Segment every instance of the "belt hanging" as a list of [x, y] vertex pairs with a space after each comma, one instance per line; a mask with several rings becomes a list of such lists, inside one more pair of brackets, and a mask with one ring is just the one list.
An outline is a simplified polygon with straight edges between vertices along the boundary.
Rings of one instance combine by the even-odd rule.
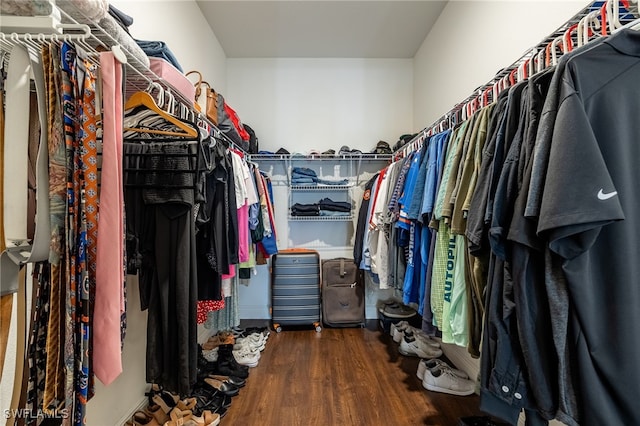
[[[11, 51], [6, 82], [6, 123], [12, 123], [4, 128], [4, 198], [3, 207], [6, 249], [0, 256], [0, 294], [16, 293], [18, 286], [18, 273], [21, 265], [30, 262], [48, 260], [50, 235], [47, 131], [46, 116], [46, 100], [44, 84], [44, 71], [40, 59], [21, 45], [14, 45]], [[29, 242], [27, 234], [28, 207], [27, 200], [28, 172], [29, 100], [30, 78], [32, 72], [38, 101], [38, 109], [40, 128], [40, 142], [36, 162], [36, 221], [33, 243]]]

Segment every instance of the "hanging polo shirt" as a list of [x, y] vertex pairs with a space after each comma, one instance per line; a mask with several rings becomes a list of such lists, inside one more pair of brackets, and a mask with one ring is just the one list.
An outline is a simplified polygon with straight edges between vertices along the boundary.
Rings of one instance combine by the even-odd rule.
[[[557, 369], [557, 386], [553, 382], [553, 376], [537, 374], [535, 379], [549, 377], [543, 385], [533, 383], [533, 391], [538, 393], [536, 397], [542, 413], [549, 413], [566, 424], [576, 424], [574, 419], [579, 418], [576, 393], [575, 372], [575, 364], [570, 357], [569, 346], [573, 345], [567, 335], [567, 326], [569, 319], [568, 307], [569, 301], [560, 258], [549, 250], [543, 239], [537, 236], [536, 231], [542, 193], [551, 141], [559, 103], [559, 90], [562, 80], [562, 75], [569, 60], [588, 51], [602, 43], [605, 39], [597, 39], [561, 57], [549, 83], [538, 125], [535, 134], [535, 145], [525, 172], [523, 187], [516, 203], [516, 212], [510, 231], [509, 238], [517, 242], [514, 246], [514, 267], [514, 278], [526, 283], [524, 289], [530, 292], [530, 296], [525, 305], [528, 311], [517, 310], [517, 314], [530, 315], [536, 318], [536, 326], [532, 321], [524, 331], [537, 336], [541, 335], [535, 330], [549, 330], [548, 324], [541, 323], [546, 307], [536, 308], [536, 299], [538, 305], [547, 305], [552, 319], [550, 328], [557, 360], [552, 357], [536, 357], [536, 353], [552, 354], [540, 339], [535, 341], [536, 349], [529, 347], [528, 352], [535, 361], [527, 362], [528, 368], [536, 368], [536, 362], [548, 364], [547, 369]], [[545, 396], [544, 388], [551, 389], [551, 396]], [[523, 342], [527, 343], [527, 334], [523, 334]]]
[[[520, 186], [514, 205], [508, 237], [511, 247], [511, 273], [513, 280], [513, 295], [515, 303], [519, 337], [524, 360], [523, 367], [526, 371], [533, 398], [538, 411], [544, 418], [549, 419], [556, 417], [559, 405], [564, 406], [568, 404], [559, 404], [558, 389], [559, 363], [553, 339], [553, 334], [549, 332], [553, 327], [548, 299], [544, 284], [544, 261], [543, 242], [535, 237], [536, 221], [523, 217], [527, 196], [528, 182], [531, 176], [532, 158], [539, 118], [554, 70], [549, 70], [534, 76], [530, 79], [528, 88], [529, 104], [528, 116], [529, 124], [520, 152], [518, 178]], [[527, 240], [531, 238], [537, 239], [530, 246]]]
[[576, 420], [585, 425], [620, 424], [635, 424], [640, 417], [636, 391], [640, 382], [640, 370], [637, 365], [640, 354], [640, 341], [636, 337], [640, 323], [640, 294], [638, 287], [640, 246], [638, 217], [640, 169], [638, 165], [640, 124], [636, 114], [640, 109], [640, 33], [630, 30], [622, 30], [587, 52], [569, 60], [564, 71], [540, 210], [538, 233], [549, 241], [549, 248], [564, 259], [563, 267], [570, 301], [568, 332], [574, 344], [569, 347], [576, 363], [581, 418]]

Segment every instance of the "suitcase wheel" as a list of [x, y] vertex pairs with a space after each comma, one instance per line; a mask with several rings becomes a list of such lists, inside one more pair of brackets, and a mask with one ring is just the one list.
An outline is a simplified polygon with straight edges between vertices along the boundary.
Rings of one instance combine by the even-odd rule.
[[282, 331], [282, 327], [278, 324], [273, 324], [274, 330], [277, 332], [275, 333], [280, 333]]
[[322, 326], [321, 328], [320, 323], [317, 323], [317, 322], [313, 324], [315, 327], [315, 331], [317, 332], [321, 332], [322, 330]]

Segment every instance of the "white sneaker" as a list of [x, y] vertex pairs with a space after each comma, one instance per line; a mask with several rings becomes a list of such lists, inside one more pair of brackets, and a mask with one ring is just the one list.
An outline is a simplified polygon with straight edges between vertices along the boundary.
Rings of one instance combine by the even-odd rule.
[[403, 336], [415, 337], [415, 338], [432, 347], [438, 349], [440, 348], [440, 343], [436, 340], [430, 336], [426, 335], [425, 333], [420, 330], [416, 329], [412, 327], [412, 328], [404, 331]]
[[409, 356], [416, 356], [422, 358], [439, 358], [443, 353], [441, 349], [431, 346], [420, 339], [406, 334], [400, 343], [399, 351], [402, 355]]
[[233, 349], [232, 353], [235, 359], [238, 364], [243, 365], [250, 367], [257, 367], [260, 357], [260, 353], [251, 351], [245, 348], [237, 351]]
[[426, 369], [445, 368], [450, 369], [453, 373], [459, 377], [464, 379], [468, 379], [468, 375], [461, 370], [456, 369], [452, 367], [444, 361], [435, 357], [434, 359], [421, 359], [419, 363], [417, 368], [416, 375], [420, 380], [423, 380]]
[[397, 323], [392, 323], [390, 329], [390, 334], [395, 342], [399, 344], [404, 334], [404, 330], [410, 325], [407, 321], [400, 321]]
[[400, 343], [405, 335], [415, 336], [422, 340], [426, 343], [436, 348], [440, 348], [440, 343], [429, 335], [425, 334], [422, 330], [412, 326], [405, 321], [404, 324], [398, 323], [394, 330], [393, 339], [396, 343]]
[[236, 344], [234, 346], [234, 350], [238, 350], [247, 349], [253, 352], [260, 352], [264, 350], [266, 346], [265, 342], [259, 343], [261, 342], [254, 342], [250, 340], [243, 340], [239, 341], [236, 341]]
[[202, 349], [202, 354], [205, 359], [210, 362], [214, 362], [217, 361], [218, 355], [218, 347], [213, 348], [215, 349], [207, 350]]
[[475, 383], [470, 380], [462, 378], [453, 373], [452, 369], [446, 368], [425, 369], [422, 385], [426, 389], [432, 391], [445, 393], [462, 396], [470, 395], [475, 392]]

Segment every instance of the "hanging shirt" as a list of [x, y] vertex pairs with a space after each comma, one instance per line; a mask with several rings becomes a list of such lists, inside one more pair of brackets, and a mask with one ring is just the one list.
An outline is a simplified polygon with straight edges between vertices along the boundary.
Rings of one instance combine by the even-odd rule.
[[640, 379], [637, 361], [640, 357], [640, 342], [631, 336], [636, 335], [640, 324], [640, 294], [636, 289], [640, 266], [636, 260], [640, 254], [638, 211], [640, 200], [637, 183], [640, 179], [640, 146], [637, 139], [640, 129], [637, 113], [640, 109], [640, 89], [637, 83], [640, 73], [640, 33], [630, 30], [623, 30], [606, 39], [603, 43], [568, 61], [563, 77], [540, 208], [538, 233], [548, 241], [551, 250], [562, 258], [570, 305], [567, 335], [576, 337], [575, 344], [568, 345], [581, 386], [577, 388], [583, 417], [575, 420], [585, 425], [608, 424], [634, 424], [640, 416], [640, 407], [633, 392]]

